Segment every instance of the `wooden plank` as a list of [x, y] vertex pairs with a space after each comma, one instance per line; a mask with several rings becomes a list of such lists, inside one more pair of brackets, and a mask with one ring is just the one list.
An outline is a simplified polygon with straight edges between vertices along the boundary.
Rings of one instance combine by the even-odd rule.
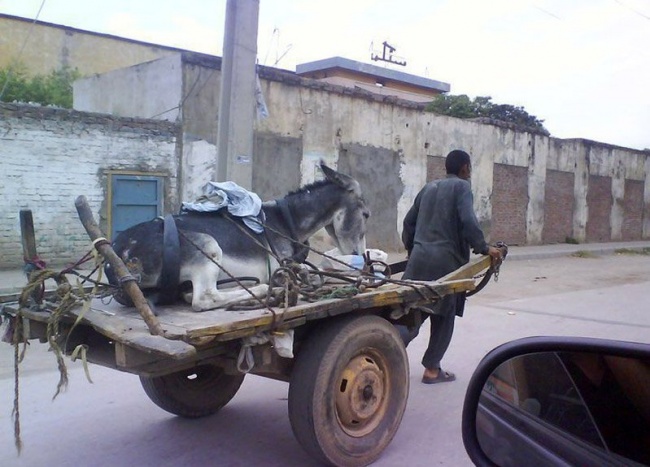
[[[401, 281], [384, 285], [349, 298], [324, 300], [312, 303], [301, 303], [288, 309], [274, 308], [275, 316], [267, 309], [232, 311], [217, 309], [198, 313], [193, 311], [189, 305], [181, 304], [156, 308], [158, 321], [165, 337], [150, 335], [148, 327], [136, 310], [113, 303], [107, 305], [95, 300], [91, 308], [82, 318], [82, 324], [93, 327], [96, 331], [124, 347], [120, 350], [118, 345], [116, 357], [121, 365], [146, 364], [147, 357], [131, 355], [129, 349], [176, 360], [194, 359], [197, 349], [187, 342], [199, 344], [201, 352], [211, 349], [217, 350], [223, 342], [252, 335], [262, 331], [268, 331], [278, 325], [283, 329], [292, 329], [309, 321], [336, 315], [375, 308], [416, 306], [432, 302], [445, 295], [473, 290], [475, 286], [474, 276], [490, 267], [490, 257], [480, 257], [438, 281]], [[50, 313], [23, 310], [24, 317], [46, 323]], [[67, 320], [74, 320], [81, 311], [80, 307], [73, 310]]]
[[132, 348], [140, 350], [146, 350], [146, 354], [153, 354], [166, 356], [176, 360], [182, 360], [195, 357], [197, 353], [196, 348], [182, 341], [167, 339], [161, 336], [155, 336], [148, 333], [135, 333], [131, 332], [128, 341], [120, 342], [116, 342], [116, 364], [123, 367], [140, 365], [146, 363], [141, 353], [130, 352], [126, 349]]
[[[115, 341], [142, 351], [154, 353], [175, 359], [184, 359], [196, 354], [195, 347], [181, 340], [185, 335], [185, 329], [168, 325], [162, 327], [162, 335], [151, 335], [146, 324], [136, 312], [111, 315], [106, 313], [106, 309], [102, 312], [92, 308], [83, 315], [81, 322], [91, 326], [101, 334]], [[77, 307], [69, 313], [76, 318], [81, 312], [81, 307]]]
[[479, 256], [481, 257], [475, 258], [460, 268], [439, 279], [439, 282], [444, 282], [462, 279], [469, 279], [488, 269], [491, 265], [491, 256]]
[[149, 330], [152, 335], [162, 335], [163, 332], [159, 322], [151, 309], [148, 302], [124, 263], [120, 257], [113, 251], [111, 244], [107, 241], [96, 222], [85, 197], [86, 196], [78, 196], [75, 201], [75, 205], [80, 219], [86, 231], [93, 242], [94, 247], [112, 267], [114, 272], [119, 279], [123, 290], [127, 293], [147, 325]]
[[[157, 354], [168, 358], [179, 359], [188, 358], [196, 353], [195, 347], [181, 340], [186, 334], [186, 329], [168, 325], [164, 327], [163, 332], [164, 337], [150, 335], [147, 325], [133, 309], [124, 308], [124, 313], [110, 314], [108, 310], [99, 311], [91, 307], [81, 318], [80, 325], [89, 325], [101, 334], [112, 340], [145, 352]], [[47, 323], [51, 316], [51, 311], [32, 311], [24, 308], [21, 312], [22, 316], [36, 322]], [[81, 306], [72, 309], [64, 319], [69, 324], [75, 321], [82, 310]], [[96, 307], [96, 302], [92, 305]]]
[[[404, 285], [397, 287], [391, 286], [387, 291], [383, 287], [346, 299], [332, 299], [292, 307], [286, 310], [277, 309], [277, 317], [288, 321], [304, 316], [308, 321], [316, 314], [322, 315], [321, 311], [330, 316], [352, 311], [403, 304], [420, 304], [435, 301], [440, 296], [474, 289], [474, 280], [460, 280], [443, 283], [417, 282], [412, 286]], [[188, 329], [187, 336], [191, 338], [205, 336], [225, 334], [249, 328], [255, 328], [259, 330], [270, 330], [273, 323], [273, 315], [265, 310], [253, 310], [250, 316], [240, 320], [213, 324], [209, 326]], [[255, 316], [253, 312], [259, 312]]]
[[37, 250], [36, 245], [32, 211], [30, 210], [20, 210], [19, 215], [20, 219], [20, 223], [22, 246], [24, 258], [28, 262], [37, 258]]
[[[38, 259], [32, 211], [30, 210], [20, 210], [19, 214], [20, 222], [22, 248], [25, 265], [33, 265]], [[31, 293], [31, 298], [35, 303], [39, 304], [42, 302], [41, 291], [39, 287]], [[27, 271], [26, 277], [29, 281], [32, 269], [31, 267], [25, 271]]]

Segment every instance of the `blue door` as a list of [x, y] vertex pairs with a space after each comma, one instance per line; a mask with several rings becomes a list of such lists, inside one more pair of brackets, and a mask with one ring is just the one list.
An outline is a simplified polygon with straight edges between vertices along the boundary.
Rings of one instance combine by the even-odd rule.
[[163, 214], [163, 178], [153, 176], [121, 175], [113, 174], [112, 179], [112, 197], [111, 210], [112, 214], [111, 239], [115, 239], [116, 235], [122, 231], [136, 224], [153, 219]]

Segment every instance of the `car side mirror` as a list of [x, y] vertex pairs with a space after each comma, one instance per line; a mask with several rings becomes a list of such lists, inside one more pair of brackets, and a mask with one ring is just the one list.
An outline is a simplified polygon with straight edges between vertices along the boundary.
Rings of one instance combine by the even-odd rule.
[[650, 465], [650, 345], [646, 344], [577, 337], [531, 337], [510, 342], [494, 349], [480, 362], [469, 383], [463, 408], [462, 425], [463, 440], [467, 453], [477, 466], [566, 465]]

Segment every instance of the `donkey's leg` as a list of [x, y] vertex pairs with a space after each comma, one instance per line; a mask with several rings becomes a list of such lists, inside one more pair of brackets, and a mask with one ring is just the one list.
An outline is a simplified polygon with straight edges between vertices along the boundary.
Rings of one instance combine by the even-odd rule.
[[[247, 290], [237, 289], [231, 289], [223, 291], [218, 290], [216, 285], [220, 272], [219, 265], [223, 259], [223, 252], [217, 242], [210, 236], [203, 234], [194, 234], [192, 239], [200, 248], [202, 253], [193, 255], [183, 266], [181, 273], [181, 280], [189, 279], [192, 283], [191, 303], [194, 311], [205, 311], [210, 309], [219, 308], [244, 299], [251, 298], [251, 294]], [[248, 289], [257, 297], [262, 298], [266, 296], [268, 289], [268, 284], [261, 284]], [[185, 299], [189, 298], [189, 293]], [[208, 259], [206, 255], [212, 259]]]
[[[204, 311], [212, 309], [225, 307], [231, 304], [245, 299], [252, 298], [249, 291], [241, 289], [218, 290], [216, 286], [217, 278], [219, 274], [219, 268], [211, 262], [202, 268], [198, 268], [192, 279], [193, 288], [192, 307], [194, 311]], [[258, 298], [262, 299], [267, 295], [269, 285], [265, 284], [259, 284], [248, 289]]]
[[[219, 291], [215, 286], [212, 290], [204, 289], [201, 295], [194, 294], [192, 305], [193, 311], [204, 311], [217, 308], [222, 308], [239, 301], [252, 298], [251, 293], [257, 298], [262, 300], [266, 297], [269, 287], [266, 283], [247, 288], [249, 290], [233, 289], [225, 291]], [[260, 304], [260, 308], [264, 307], [263, 301]]]

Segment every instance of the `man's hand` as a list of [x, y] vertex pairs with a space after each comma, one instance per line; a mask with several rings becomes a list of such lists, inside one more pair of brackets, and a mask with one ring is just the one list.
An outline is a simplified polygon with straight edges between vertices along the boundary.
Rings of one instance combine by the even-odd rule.
[[501, 261], [502, 255], [501, 250], [493, 246], [489, 246], [488, 253], [489, 256], [491, 256], [493, 264], [497, 261]]

